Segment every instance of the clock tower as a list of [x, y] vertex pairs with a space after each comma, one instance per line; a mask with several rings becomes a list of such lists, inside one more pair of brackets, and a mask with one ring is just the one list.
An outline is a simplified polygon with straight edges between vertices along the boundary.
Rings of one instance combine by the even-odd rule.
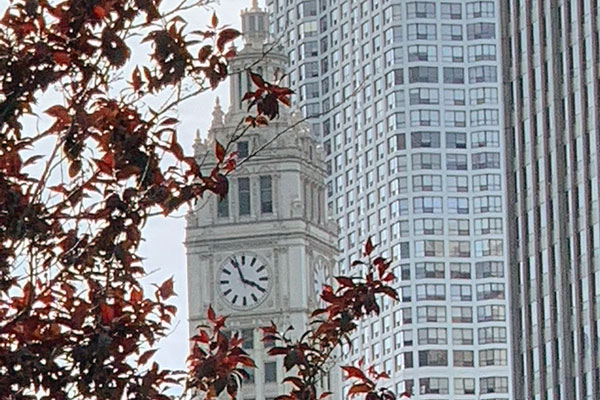
[[[231, 62], [230, 93], [230, 107], [224, 114], [217, 99], [207, 139], [195, 141], [195, 156], [201, 161], [207, 154], [211, 161], [215, 139], [224, 144], [244, 132], [233, 144], [238, 153], [238, 168], [229, 177], [229, 192], [223, 200], [207, 195], [187, 216], [186, 236], [190, 330], [194, 333], [196, 326], [203, 323], [209, 304], [219, 314], [229, 316], [227, 328], [241, 332], [244, 341], [243, 347], [253, 358], [257, 365], [248, 381], [244, 382], [238, 398], [248, 400], [269, 400], [287, 392], [288, 388], [280, 383], [285, 374], [281, 358], [267, 356], [260, 329], [273, 321], [281, 328], [292, 326], [299, 335], [307, 328], [310, 314], [318, 305], [320, 286], [331, 274], [336, 253], [337, 234], [336, 227], [326, 216], [325, 179], [326, 175], [322, 153], [308, 126], [297, 114], [282, 107], [279, 116], [266, 127], [246, 129], [242, 122], [247, 113], [247, 104], [241, 100], [248, 90], [253, 90], [248, 70], [261, 74], [266, 81], [276, 81], [283, 76], [287, 61], [279, 46], [268, 42], [268, 14], [253, 1], [251, 7], [242, 12], [243, 48]], [[324, 386], [335, 393], [338, 386], [331, 381], [334, 377], [324, 377]]]

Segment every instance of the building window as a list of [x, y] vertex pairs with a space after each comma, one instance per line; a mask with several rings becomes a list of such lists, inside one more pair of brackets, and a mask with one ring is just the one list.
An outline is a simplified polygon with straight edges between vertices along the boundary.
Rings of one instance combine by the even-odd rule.
[[417, 192], [424, 191], [428, 192], [435, 191], [442, 191], [442, 180], [440, 175], [417, 175], [413, 177], [413, 191]]
[[491, 44], [479, 44], [477, 45], [468, 46], [468, 59], [470, 62], [485, 61], [496, 61], [497, 53], [495, 45]]
[[505, 299], [505, 285], [502, 283], [488, 283], [484, 284], [477, 284], [477, 300], [501, 299]]
[[273, 213], [272, 187], [272, 176], [260, 176], [260, 189], [261, 211], [263, 213]]
[[463, 37], [462, 25], [452, 24], [442, 24], [441, 29], [441, 34], [442, 40], [447, 41], [462, 41]]
[[264, 365], [265, 369], [264, 371], [265, 383], [270, 383], [277, 382], [277, 363], [275, 362], [266, 362]]
[[437, 61], [437, 47], [429, 45], [413, 45], [408, 47], [408, 61], [430, 61], [434, 62]]
[[493, 1], [476, 1], [467, 3], [467, 18], [491, 18], [495, 17], [495, 5]]
[[477, 321], [479, 322], [502, 321], [506, 321], [505, 308], [503, 305], [488, 305], [484, 306], [477, 306], [477, 314], [478, 316]]
[[443, 350], [424, 350], [418, 352], [419, 358], [419, 366], [448, 366], [447, 351]]
[[463, 6], [459, 3], [441, 3], [441, 19], [462, 19], [462, 12], [461, 7]]
[[462, 63], [464, 60], [464, 51], [463, 46], [442, 46], [442, 60], [446, 62]]
[[446, 286], [443, 284], [423, 284], [419, 285], [416, 285], [417, 300], [445, 300], [446, 296], [445, 294]]
[[248, 157], [249, 153], [249, 148], [248, 141], [238, 141], [237, 144], [237, 153], [238, 159], [240, 159]]
[[442, 197], [415, 197], [413, 200], [413, 209], [415, 214], [432, 214], [430, 213], [438, 214], [442, 213]]
[[452, 328], [453, 344], [458, 345], [473, 345], [473, 330], [468, 328]]
[[504, 327], [486, 327], [478, 329], [478, 342], [481, 346], [483, 344], [502, 343], [507, 343], [507, 329]]
[[503, 254], [503, 239], [487, 239], [485, 240], [478, 240], [474, 241], [475, 257], [500, 256], [504, 255]]
[[440, 148], [440, 132], [412, 132], [411, 135], [411, 148]]
[[484, 378], [480, 378], [480, 394], [495, 393], [508, 393], [508, 377], [486, 377]]
[[497, 82], [497, 66], [476, 66], [474, 67], [470, 67], [468, 71], [469, 75], [469, 83], [479, 83], [486, 82], [493, 83]]
[[439, 93], [438, 89], [419, 88], [417, 89], [410, 89], [409, 94], [409, 101], [411, 105], [424, 104], [439, 104]]
[[446, 111], [444, 114], [445, 118], [444, 119], [444, 126], [449, 127], [466, 127], [466, 113], [463, 111]]
[[502, 218], [479, 218], [474, 220], [475, 234], [479, 235], [486, 234], [500, 234], [503, 232], [502, 223]]
[[[479, 366], [507, 366], [507, 350], [503, 349], [489, 349], [485, 350], [479, 350]], [[482, 390], [483, 393], [483, 387]]]
[[450, 279], [471, 279], [471, 267], [470, 263], [450, 263]]
[[472, 301], [472, 289], [471, 285], [451, 285], [451, 299], [454, 301]]
[[251, 211], [251, 201], [250, 186], [250, 182], [249, 178], [238, 178], [238, 188], [239, 210], [239, 215], [250, 215]]
[[471, 378], [454, 378], [454, 394], [464, 395], [465, 394], [475, 394], [475, 379]]
[[465, 105], [465, 91], [461, 89], [444, 89], [444, 104], [453, 106], [454, 105]]
[[500, 169], [500, 153], [494, 152], [486, 152], [480, 153], [472, 154], [472, 169], [476, 170], [481, 169]]
[[448, 378], [421, 378], [419, 380], [420, 394], [449, 394], [448, 383]]
[[217, 217], [221, 218], [225, 218], [229, 217], [229, 200], [227, 195], [226, 194], [223, 198], [219, 199], [217, 199]]
[[420, 66], [416, 67], [409, 67], [409, 83], [438, 83], [438, 71], [437, 67], [429, 67]]
[[418, 330], [418, 344], [426, 344], [443, 345], [447, 344], [447, 330], [444, 328], [422, 328]]
[[498, 131], [476, 131], [471, 134], [471, 144], [472, 148], [491, 147], [500, 147], [500, 137]]
[[442, 306], [418, 306], [417, 309], [417, 322], [421, 323], [428, 322], [446, 322], [446, 307]]
[[477, 175], [473, 176], [473, 191], [494, 191], [501, 190], [501, 174], [485, 174], [483, 175]]
[[422, 126], [439, 126], [440, 121], [439, 118], [439, 111], [435, 110], [414, 110], [410, 112], [411, 126], [415, 127]]
[[468, 178], [465, 176], [458, 176], [448, 175], [447, 178], [447, 190], [450, 192], [468, 192]]
[[480, 197], [476, 197], [473, 199], [474, 209], [475, 213], [500, 212], [502, 211], [502, 202], [501, 196], [482, 196]]
[[448, 235], [468, 236], [470, 233], [469, 219], [449, 219], [448, 222]]
[[489, 278], [504, 278], [504, 264], [500, 261], [488, 261], [484, 262], [476, 262], [476, 278], [480, 279]]
[[441, 169], [441, 154], [437, 153], [422, 153], [418, 154], [412, 154], [412, 168], [415, 170], [437, 170]]
[[407, 18], [436, 18], [435, 4], [434, 2], [418, 1], [410, 2], [406, 4], [407, 10]]
[[467, 40], [490, 39], [495, 39], [495, 23], [488, 23], [480, 22], [476, 23], [467, 24]]
[[253, 344], [254, 338], [253, 333], [254, 333], [253, 329], [242, 329], [240, 333], [241, 333], [242, 347], [244, 349], [251, 349], [253, 348]]
[[469, 205], [468, 198], [464, 197], [449, 197], [447, 200], [448, 213], [453, 214], [469, 214]]
[[465, 154], [447, 154], [446, 159], [446, 168], [449, 170], [467, 170], [468, 166], [467, 155]]
[[452, 257], [466, 258], [470, 257], [470, 241], [454, 241], [450, 240], [449, 243], [449, 256]]
[[461, 323], [472, 323], [473, 321], [473, 312], [471, 307], [452, 307], [452, 322]]
[[457, 367], [474, 367], [474, 355], [473, 351], [455, 350], [453, 352], [453, 365]]
[[430, 278], [443, 279], [445, 278], [445, 272], [444, 263], [438, 262], [421, 262], [416, 264], [416, 279], [426, 279]]
[[415, 235], [443, 235], [443, 219], [426, 218], [424, 219], [415, 219], [414, 223], [414, 227]]

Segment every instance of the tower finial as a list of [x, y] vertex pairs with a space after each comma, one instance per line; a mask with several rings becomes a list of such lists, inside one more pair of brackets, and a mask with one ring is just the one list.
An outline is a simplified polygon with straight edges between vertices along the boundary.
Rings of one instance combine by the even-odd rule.
[[258, 1], [256, 0], [252, 0], [251, 3], [251, 8], [254, 9], [258, 9]]
[[223, 120], [224, 114], [220, 104], [220, 100], [217, 96], [212, 114], [211, 128], [223, 126], [224, 122]]

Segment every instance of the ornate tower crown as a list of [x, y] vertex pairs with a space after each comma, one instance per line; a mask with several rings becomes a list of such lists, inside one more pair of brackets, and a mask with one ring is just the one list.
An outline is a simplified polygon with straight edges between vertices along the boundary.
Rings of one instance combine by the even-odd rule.
[[259, 8], [257, 0], [252, 0], [251, 7], [242, 11], [242, 29], [244, 38], [245, 46], [260, 48], [267, 40], [269, 34], [268, 13], [266, 10]]

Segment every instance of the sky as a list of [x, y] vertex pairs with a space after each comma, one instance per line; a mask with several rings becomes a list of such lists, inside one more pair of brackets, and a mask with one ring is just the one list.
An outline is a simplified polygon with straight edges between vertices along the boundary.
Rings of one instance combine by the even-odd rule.
[[[145, 258], [145, 269], [152, 273], [144, 280], [147, 284], [161, 282], [174, 275], [176, 297], [173, 302], [178, 308], [177, 316], [173, 322], [173, 329], [169, 336], [162, 340], [159, 345], [159, 349], [154, 358], [163, 368], [178, 369], [185, 369], [185, 359], [188, 353], [188, 325], [186, 271], [186, 258], [183, 243], [185, 236], [185, 215], [189, 209], [185, 207], [170, 217], [156, 217], [149, 222], [143, 232], [145, 241], [141, 248], [141, 254]], [[196, 130], [200, 130], [201, 136], [205, 136], [210, 124], [211, 114], [216, 97], [218, 96], [225, 111], [228, 106], [228, 83], [224, 82], [218, 89], [200, 95], [197, 101], [189, 102], [179, 110], [179, 118], [181, 122], [178, 136], [186, 153], [191, 153]], [[250, 6], [250, 0], [221, 0], [215, 7], [220, 23], [229, 25], [241, 30], [240, 11]], [[196, 14], [198, 19], [202, 25], [210, 19], [210, 11], [202, 10]], [[264, 6], [264, 2], [259, 0], [259, 5]], [[241, 43], [236, 42], [240, 48]]]

